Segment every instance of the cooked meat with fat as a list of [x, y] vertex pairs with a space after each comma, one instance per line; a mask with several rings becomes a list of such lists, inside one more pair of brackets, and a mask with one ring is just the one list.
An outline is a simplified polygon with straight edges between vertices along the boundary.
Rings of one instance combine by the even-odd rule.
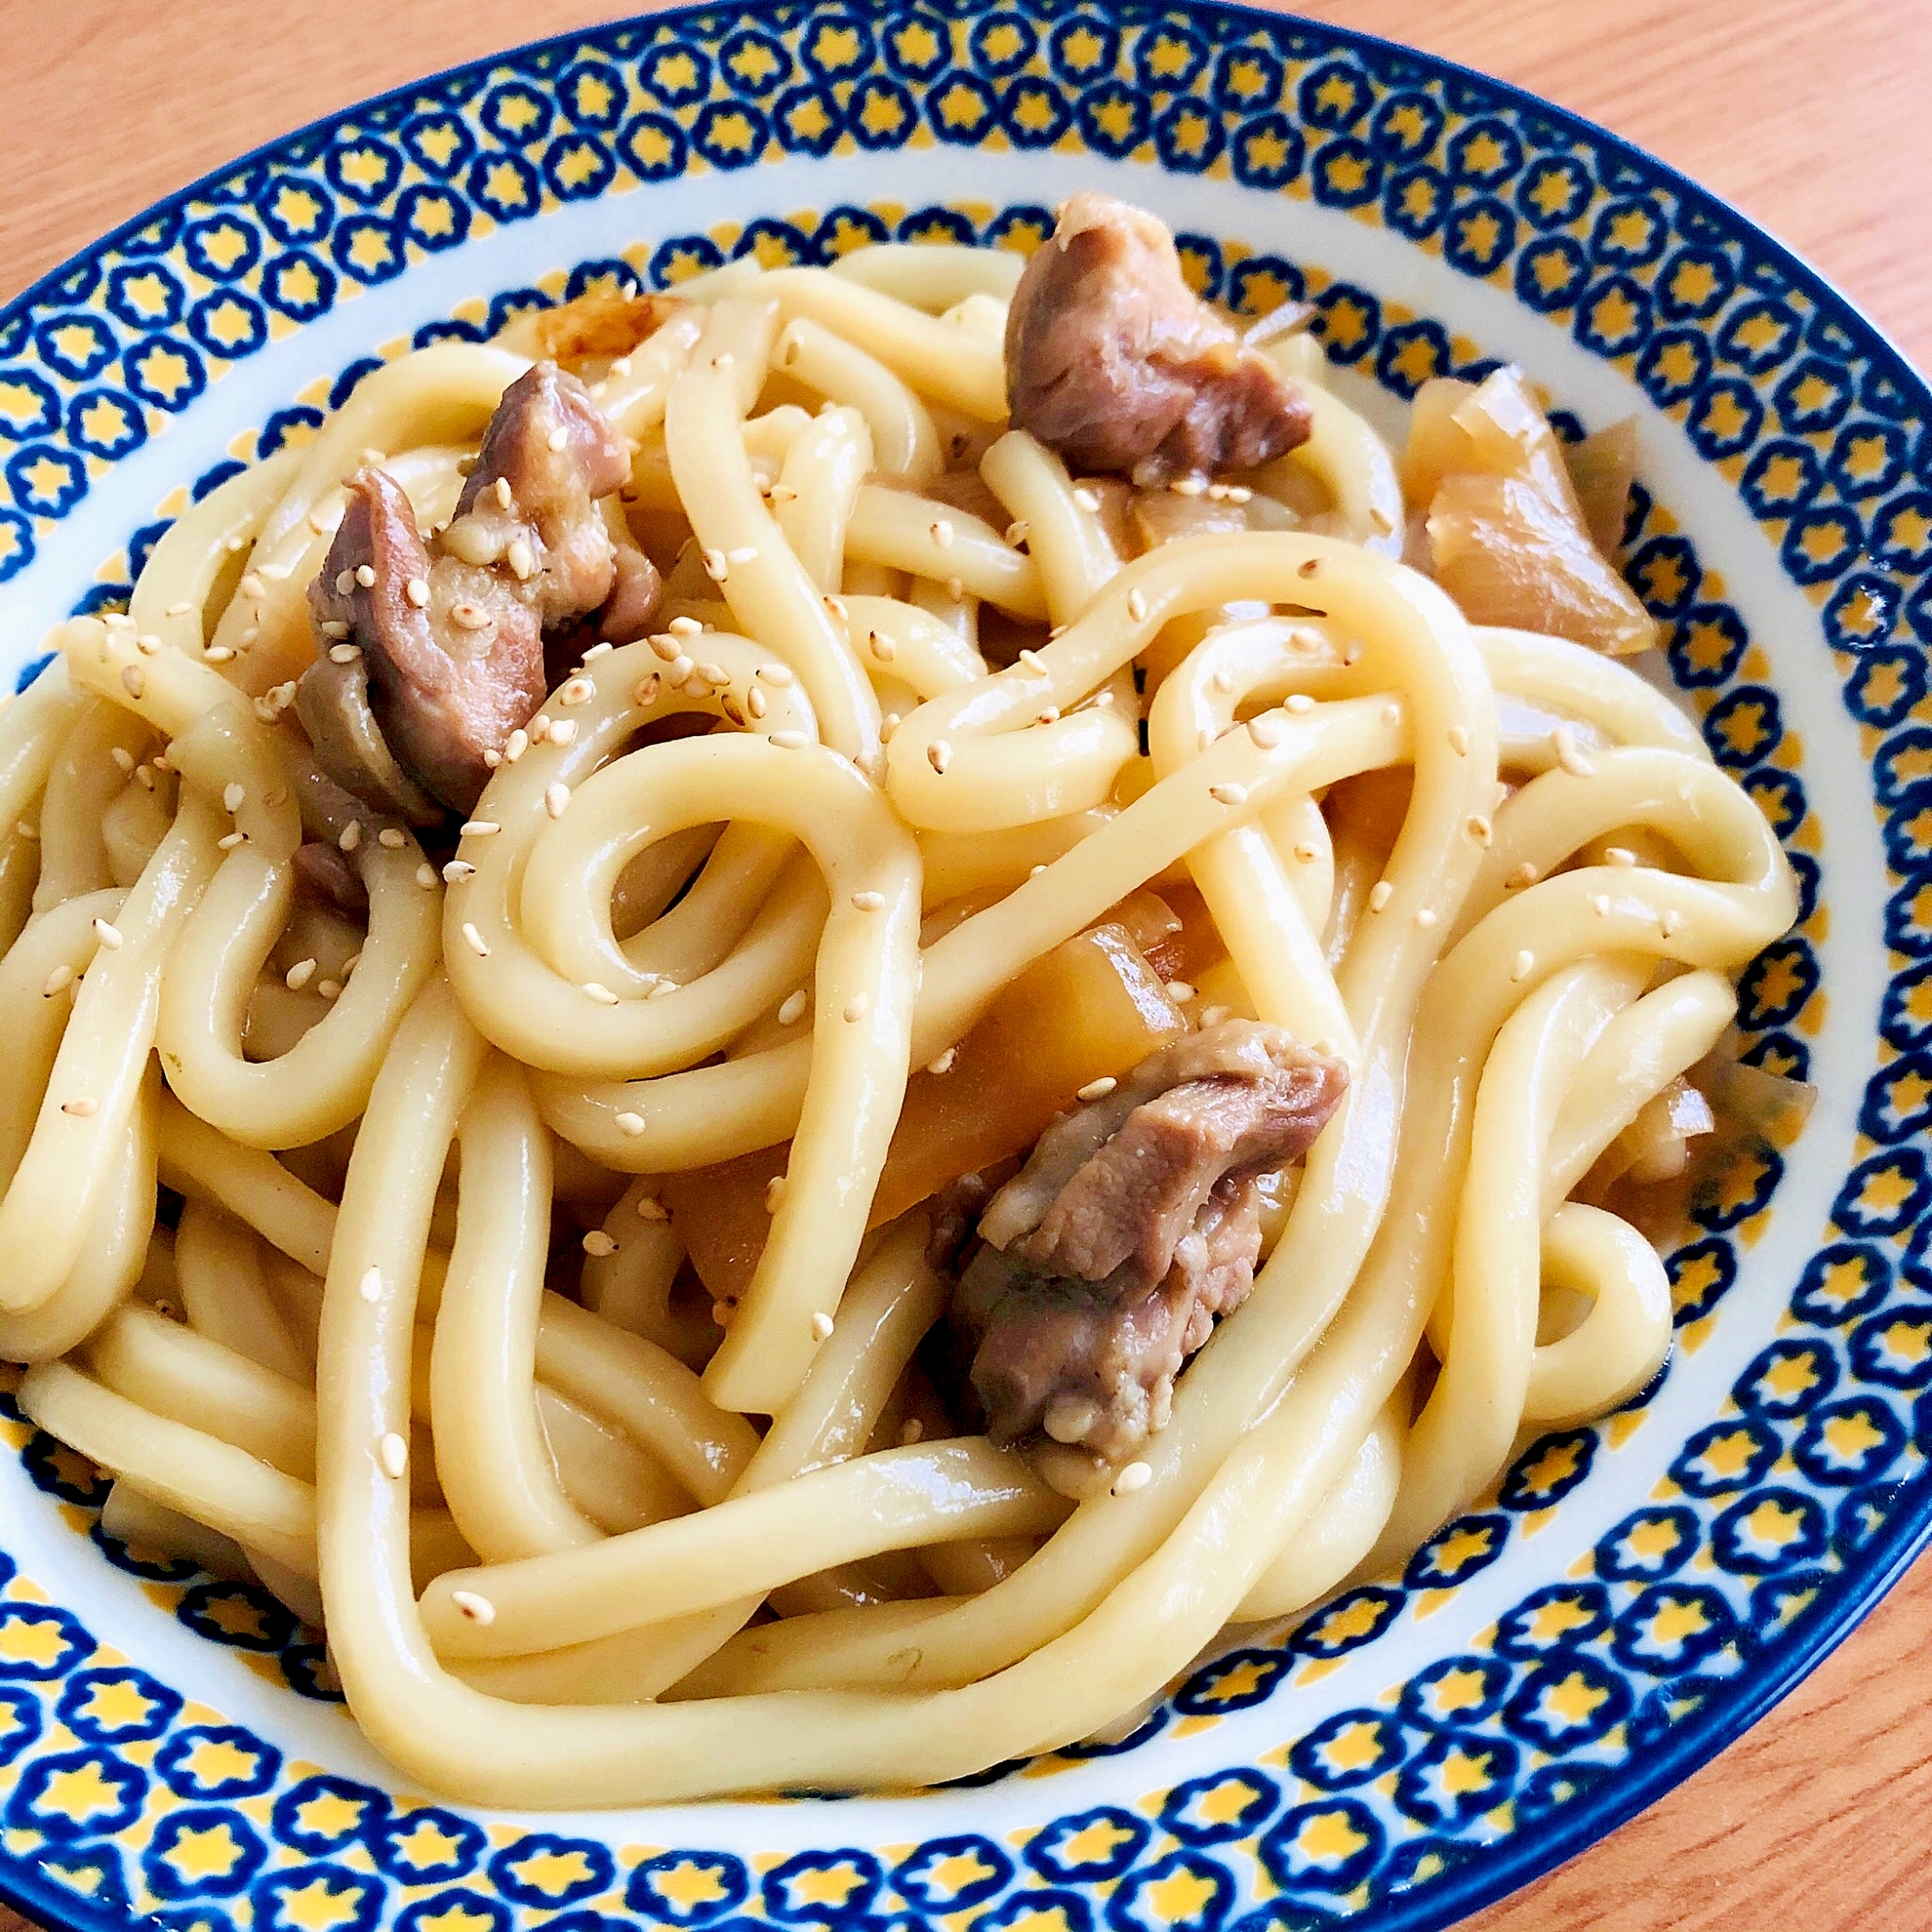
[[954, 1295], [953, 1327], [972, 1348], [970, 1381], [995, 1441], [1009, 1442], [1037, 1431], [1116, 1463], [1167, 1421], [1175, 1377], [1223, 1316], [1247, 1297], [1260, 1244], [1258, 1176], [1302, 1156], [1338, 1105], [1348, 1082], [1344, 1064], [1308, 1051], [1280, 1028], [1231, 1020], [1152, 1054], [1107, 1096], [1085, 1103], [1048, 1128], [1022, 1170], [986, 1202]]
[[1144, 486], [1266, 464], [1307, 440], [1312, 421], [1305, 399], [1275, 363], [1187, 287], [1172, 237], [1154, 215], [1106, 195], [1084, 189], [1064, 204], [1054, 237], [1034, 253], [1013, 296], [1005, 338], [1010, 421], [1062, 454], [1074, 469], [1122, 472]]
[[[642, 554], [614, 542], [597, 500], [619, 488], [629, 471], [624, 447], [580, 382], [549, 364], [536, 364], [504, 392], [447, 529], [426, 542], [402, 488], [382, 469], [365, 469], [348, 480], [349, 505], [309, 598], [325, 649], [298, 685], [297, 705], [319, 760], [332, 778], [376, 810], [422, 824], [472, 807], [489, 776], [488, 760], [541, 704], [546, 693], [543, 634], [602, 611], [607, 631], [638, 636], [647, 624], [659, 594], [656, 571]], [[360, 654], [337, 663], [342, 642], [354, 642]]]

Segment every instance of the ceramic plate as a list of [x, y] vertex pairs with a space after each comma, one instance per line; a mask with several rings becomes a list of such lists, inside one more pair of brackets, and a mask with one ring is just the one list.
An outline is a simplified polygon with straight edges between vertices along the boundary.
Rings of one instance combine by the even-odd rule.
[[1671, 1263], [1679, 1336], [1667, 1373], [1626, 1412], [1536, 1443], [1486, 1505], [1444, 1529], [1407, 1565], [1196, 1671], [1124, 1746], [1064, 1753], [931, 1793], [522, 1818], [457, 1811], [397, 1787], [334, 1700], [317, 1640], [263, 1593], [152, 1564], [99, 1533], [95, 1471], [0, 1406], [0, 1890], [41, 1919], [89, 1927], [251, 1925], [261, 1932], [598, 1932], [607, 1922], [1061, 1932], [1438, 1926], [1553, 1864], [1632, 1814], [1754, 1719], [1847, 1629], [1918, 1548], [1932, 1520], [1932, 1263], [1925, 1242], [1932, 1082], [1932, 591], [1926, 390], [1889, 345], [1814, 274], [1712, 197], [1610, 137], [1496, 83], [1330, 29], [1212, 6], [1098, 8], [1054, 0], [907, 0], [907, 4], [679, 13], [547, 44], [402, 90], [276, 144], [151, 210], [0, 311], [0, 598], [15, 668], [66, 613], [115, 605], [171, 517], [240, 465], [303, 436], [380, 360], [440, 336], [479, 337], [602, 276], [658, 286], [737, 254], [815, 262], [872, 238], [1035, 245], [1068, 191], [1097, 182], [1164, 214], [1201, 290], [1245, 312], [1306, 296], [1349, 393], [1393, 412], [1425, 378], [1517, 358], [1548, 387], [1572, 428], [1638, 415], [1642, 455], [1623, 567], [1667, 632], [1669, 671], [1783, 838], [1804, 887], [1802, 923], [1744, 976], [1748, 1057], [1822, 1089], [1801, 1138], [1735, 1168]]

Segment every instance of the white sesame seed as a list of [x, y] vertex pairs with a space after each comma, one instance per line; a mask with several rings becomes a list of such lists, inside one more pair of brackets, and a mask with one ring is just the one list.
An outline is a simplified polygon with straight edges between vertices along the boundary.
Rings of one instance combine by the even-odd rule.
[[1114, 1076], [1101, 1076], [1077, 1089], [1076, 1097], [1083, 1102], [1100, 1099], [1113, 1093], [1119, 1084]]
[[944, 582], [947, 595], [950, 600], [956, 603], [962, 600], [964, 595], [963, 580], [956, 576], [949, 576]]
[[480, 606], [469, 600], [459, 600], [451, 605], [449, 611], [450, 620], [460, 629], [475, 632], [490, 627], [492, 621], [489, 615]]
[[1665, 939], [1672, 937], [1682, 928], [1683, 917], [1680, 912], [1673, 908], [1664, 910], [1660, 918], [1660, 927]]
[[346, 639], [350, 632], [350, 626], [346, 621], [338, 619], [323, 620], [319, 627], [324, 635], [334, 639]]
[[785, 1026], [794, 1025], [804, 1014], [808, 1004], [805, 990], [801, 987], [788, 995], [779, 1009], [777, 1017], [780, 1024]]
[[1426, 906], [1418, 909], [1415, 915], [1415, 922], [1418, 926], [1427, 929], [1435, 926], [1437, 922], [1437, 914], [1432, 909]]
[[1635, 867], [1636, 857], [1634, 851], [1620, 846], [1611, 846], [1605, 849], [1604, 856], [1605, 863], [1612, 866], [1623, 867]]
[[1252, 740], [1264, 750], [1275, 749], [1280, 743], [1282, 733], [1280, 724], [1271, 717], [1264, 714], [1248, 722], [1247, 730]]
[[780, 482], [773, 485], [768, 493], [771, 502], [781, 504], [797, 500], [799, 492], [792, 486]]
[[759, 553], [755, 546], [747, 545], [732, 548], [724, 553], [726, 562], [731, 565], [741, 565], [755, 560]]
[[52, 998], [71, 984], [75, 977], [72, 968], [65, 962], [55, 967], [44, 981], [43, 991], [43, 997]]
[[123, 668], [121, 674], [121, 682], [129, 696], [137, 699], [143, 696], [145, 685], [145, 673], [140, 666], [130, 664]]
[[600, 1229], [589, 1230], [582, 1237], [582, 1245], [585, 1254], [593, 1258], [607, 1258], [616, 1252], [617, 1244], [609, 1234]]
[[1037, 653], [1030, 648], [1022, 648], [1017, 655], [1017, 662], [1027, 669], [1037, 674], [1047, 674], [1047, 668]]
[[1246, 801], [1247, 789], [1238, 783], [1217, 782], [1208, 787], [1209, 796], [1224, 805], [1238, 806]]
[[473, 923], [465, 923], [461, 929], [464, 940], [480, 959], [490, 957], [490, 948]]
[[755, 720], [764, 718], [769, 710], [768, 702], [762, 690], [754, 684], [747, 689], [745, 696], [745, 707], [750, 717]]
[[614, 1122], [621, 1132], [632, 1137], [640, 1136], [645, 1130], [646, 1123], [643, 1117], [632, 1111], [620, 1111], [614, 1115]]
[[414, 875], [417, 885], [426, 890], [433, 890], [438, 882], [438, 875], [432, 867], [426, 861], [418, 865]]
[[1048, 725], [1059, 722], [1062, 715], [1058, 706], [1048, 705], [1037, 713], [1035, 722], [1039, 724]]
[[775, 1214], [781, 1202], [785, 1191], [786, 1180], [783, 1175], [775, 1175], [767, 1182], [764, 1194], [764, 1206], [768, 1214]]
[[237, 656], [232, 648], [224, 645], [212, 645], [204, 652], [204, 661], [210, 663], [229, 663]]
[[1591, 895], [1591, 906], [1598, 917], [1607, 917], [1612, 910], [1612, 901], [1608, 894], [1600, 894]]
[[346, 596], [352, 593], [355, 585], [355, 576], [354, 570], [345, 568], [337, 573], [333, 582], [334, 592], [340, 596]]
[[728, 575], [728, 561], [724, 551], [716, 548], [705, 548], [701, 553], [701, 564], [706, 575], [714, 582], [723, 582]]
[[1206, 493], [1208, 486], [1205, 478], [1192, 475], [1177, 479], [1168, 486], [1172, 493], [1187, 497], [1200, 497]]
[[955, 535], [954, 527], [950, 520], [940, 519], [934, 521], [929, 527], [929, 535], [936, 546], [942, 549], [950, 548], [953, 543]]
[[619, 1004], [618, 996], [607, 986], [597, 981], [582, 982], [582, 991], [596, 1003], [611, 1007]]
[[376, 574], [371, 564], [363, 563], [355, 567], [355, 578], [356, 584], [365, 589], [374, 588], [376, 582]]
[[359, 847], [362, 837], [362, 827], [359, 820], [352, 820], [343, 830], [337, 839], [338, 848], [347, 855], [353, 853]]
[[549, 741], [560, 748], [565, 748], [572, 744], [578, 734], [579, 724], [573, 718], [552, 722], [548, 734]]
[[388, 850], [399, 850], [404, 848], [407, 842], [406, 835], [397, 827], [386, 827], [382, 829], [378, 836], [379, 844]]
[[1477, 814], [1471, 816], [1466, 823], [1466, 829], [1474, 841], [1481, 846], [1488, 847], [1492, 843], [1492, 822], [1485, 815]]
[[821, 1343], [831, 1338], [835, 1328], [833, 1318], [822, 1311], [813, 1312], [810, 1322], [811, 1332], [814, 1339]]
[[134, 770], [135, 761], [131, 753], [126, 748], [119, 746], [112, 746], [109, 753], [117, 767], [124, 775], [130, 774]]
[[512, 539], [506, 549], [506, 559], [513, 574], [520, 582], [528, 580], [533, 574], [536, 566], [534, 554], [527, 541], [521, 537]]
[[224, 835], [215, 841], [218, 849], [225, 852], [234, 850], [247, 842], [247, 835], [239, 829]]
[[1319, 847], [1312, 841], [1304, 840], [1295, 842], [1292, 849], [1293, 855], [1299, 863], [1314, 863], [1319, 856]]
[[640, 1219], [661, 1223], [669, 1220], [669, 1212], [659, 1198], [650, 1194], [641, 1194], [636, 1204], [636, 1212]]
[[465, 822], [460, 828], [460, 836], [465, 838], [496, 836], [500, 830], [499, 822], [478, 819], [473, 819]]
[[1150, 1463], [1142, 1461], [1135, 1461], [1125, 1465], [1117, 1476], [1112, 1487], [1112, 1492], [1118, 1496], [1124, 1496], [1138, 1492], [1151, 1482], [1152, 1473]]
[[1371, 890], [1369, 896], [1369, 904], [1372, 911], [1379, 912], [1386, 906], [1393, 895], [1393, 887], [1387, 880], [1378, 882]]
[[245, 799], [245, 788], [239, 782], [230, 782], [224, 788], [222, 796], [222, 804], [224, 810], [232, 814], [239, 810]]
[[1465, 755], [1469, 750], [1470, 738], [1466, 727], [1459, 724], [1450, 727], [1447, 735], [1452, 751], [1459, 755]]
[[687, 615], [680, 615], [669, 620], [666, 629], [674, 636], [691, 636], [699, 634], [704, 628], [699, 621]]
[[350, 664], [358, 660], [362, 654], [359, 646], [352, 642], [342, 642], [331, 645], [328, 654], [329, 660], [339, 666]]
[[318, 962], [311, 955], [300, 960], [291, 967], [284, 976], [285, 983], [290, 990], [298, 991], [302, 989], [314, 976]]
[[1234, 679], [1231, 672], [1224, 667], [1216, 668], [1212, 673], [1210, 681], [1214, 690], [1224, 695], [1232, 692], [1234, 688]]
[[1515, 955], [1511, 977], [1514, 981], [1521, 981], [1534, 968], [1534, 955], [1529, 950], [1521, 950]]
[[853, 994], [847, 1001], [843, 1009], [843, 1018], [850, 1023], [856, 1023], [864, 1019], [870, 1007], [869, 995], [863, 990]]
[[366, 1303], [374, 1304], [380, 1300], [384, 1290], [384, 1281], [380, 1266], [372, 1264], [363, 1274], [358, 1284], [358, 1297]]
[[431, 597], [430, 586], [426, 579], [418, 576], [410, 578], [406, 584], [406, 595], [410, 604], [418, 609], [427, 608]]
[[560, 818], [568, 807], [571, 797], [570, 787], [558, 780], [547, 786], [544, 795], [545, 810], [553, 820]]
[[779, 688], [789, 687], [794, 681], [794, 674], [789, 666], [781, 663], [773, 663], [756, 667], [754, 676], [766, 683]]
[[566, 708], [571, 708], [588, 703], [594, 698], [596, 687], [590, 679], [580, 676], [573, 676], [560, 687], [557, 696], [558, 704]]
[[1024, 520], [1016, 520], [1009, 524], [1005, 532], [1005, 539], [1009, 546], [1016, 547], [1027, 541], [1030, 535], [1030, 524]]
[[951, 763], [952, 753], [950, 743], [942, 739], [935, 739], [927, 746], [926, 754], [928, 762], [936, 774], [944, 775]]
[[852, 894], [851, 902], [857, 910], [868, 912], [880, 910], [886, 905], [885, 895], [876, 891], [867, 890]]
[[1147, 615], [1147, 604], [1143, 593], [1136, 587], [1128, 592], [1125, 602], [1126, 614], [1131, 622], [1138, 623], [1144, 621]]
[[397, 1433], [389, 1432], [381, 1437], [378, 1447], [378, 1459], [384, 1473], [391, 1480], [400, 1480], [407, 1470], [409, 1454], [407, 1440]]
[[582, 663], [586, 665], [595, 660], [613, 652], [615, 646], [611, 640], [601, 640], [584, 651], [582, 655]]
[[458, 884], [475, 875], [476, 867], [460, 859], [452, 859], [443, 866], [441, 875], [446, 884]]
[[178, 618], [191, 613], [194, 608], [193, 604], [185, 599], [168, 606], [164, 613], [168, 618]]
[[325, 979], [317, 982], [316, 992], [326, 1001], [331, 1002], [340, 996], [342, 988], [339, 982], [331, 979]]
[[956, 1061], [958, 1048], [954, 1045], [949, 1047], [928, 1064], [925, 1070], [935, 1076], [942, 1076], [951, 1071]]
[[495, 1620], [496, 1610], [494, 1605], [487, 1599], [473, 1592], [459, 1589], [451, 1591], [450, 1600], [453, 1606], [464, 1618], [480, 1626], [486, 1626]]
[[78, 1118], [91, 1118], [99, 1112], [99, 1100], [88, 1096], [78, 1096], [62, 1103], [62, 1112], [70, 1117]]
[[1505, 880], [1506, 889], [1519, 890], [1537, 883], [1539, 876], [1537, 868], [1532, 863], [1525, 861], [1515, 867]]
[[1314, 710], [1315, 700], [1310, 695], [1303, 693], [1295, 693], [1289, 696], [1285, 701], [1286, 709], [1298, 715], [1304, 715]]
[[645, 995], [646, 999], [653, 1000], [668, 996], [679, 990], [679, 983], [669, 977], [660, 976], [648, 988]]
[[787, 750], [804, 750], [811, 743], [809, 733], [799, 729], [781, 729], [768, 734], [768, 742], [778, 748]]
[[636, 687], [631, 695], [631, 701], [638, 709], [648, 709], [654, 705], [661, 691], [663, 680], [659, 673], [652, 672]]
[[1575, 777], [1586, 779], [1595, 775], [1594, 763], [1582, 753], [1577, 745], [1574, 727], [1562, 724], [1551, 732], [1551, 743], [1558, 763], [1565, 772]]
[[110, 951], [120, 950], [124, 943], [124, 936], [118, 928], [102, 918], [97, 917], [92, 922], [93, 929], [100, 946]]

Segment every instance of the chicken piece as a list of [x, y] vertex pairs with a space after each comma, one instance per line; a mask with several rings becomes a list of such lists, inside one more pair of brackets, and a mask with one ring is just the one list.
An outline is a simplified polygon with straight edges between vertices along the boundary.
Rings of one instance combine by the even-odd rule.
[[[364, 469], [349, 480], [349, 505], [309, 598], [327, 649], [298, 683], [297, 708], [324, 770], [372, 808], [423, 825], [472, 807], [489, 776], [489, 759], [537, 709], [546, 695], [544, 633], [610, 606], [609, 616], [626, 626], [646, 624], [659, 595], [655, 570], [639, 552], [615, 542], [596, 500], [619, 488], [628, 472], [624, 447], [580, 383], [548, 364], [536, 364], [504, 392], [448, 528], [426, 543], [405, 493], [384, 470]], [[351, 639], [360, 652], [352, 658], [335, 647]]]
[[1043, 1134], [1026, 1164], [985, 1206], [953, 1299], [952, 1326], [971, 1349], [970, 1382], [995, 1441], [1009, 1442], [1037, 1432], [1117, 1463], [1168, 1419], [1175, 1378], [1185, 1360], [1250, 1291], [1261, 1239], [1259, 1176], [1303, 1155], [1338, 1105], [1347, 1085], [1346, 1067], [1262, 1023], [1236, 1020], [1205, 1030], [1149, 1057], [1112, 1093], [1065, 1116]]
[[1063, 206], [1054, 237], [1032, 256], [1012, 298], [1005, 340], [1010, 421], [1060, 453], [1075, 469], [1122, 472], [1144, 487], [1268, 463], [1307, 440], [1313, 420], [1304, 397], [1274, 362], [1187, 287], [1170, 231], [1152, 214], [1095, 191], [1082, 189]]

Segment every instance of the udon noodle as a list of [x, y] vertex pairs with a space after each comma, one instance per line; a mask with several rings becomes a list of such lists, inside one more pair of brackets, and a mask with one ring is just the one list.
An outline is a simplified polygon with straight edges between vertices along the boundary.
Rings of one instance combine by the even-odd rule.
[[[322, 1629], [355, 1719], [408, 1777], [483, 1804], [609, 1806], [787, 1786], [915, 1786], [1122, 1727], [1229, 1628], [1275, 1620], [1401, 1558], [1495, 1482], [1523, 1439], [1612, 1409], [1655, 1375], [1671, 1333], [1665, 1270], [1610, 1183], [1683, 1165], [1695, 1069], [1731, 1025], [1734, 975], [1794, 919], [1794, 882], [1771, 829], [1670, 700], [1592, 642], [1482, 621], [1414, 441], [1403, 469], [1292, 328], [1259, 349], [1300, 385], [1310, 433], [1287, 459], [1161, 489], [1081, 475], [1009, 417], [1003, 341], [1020, 261], [1000, 252], [874, 246], [823, 270], [732, 267], [688, 288], [624, 354], [549, 324], [405, 354], [370, 375], [318, 433], [213, 489], [156, 546], [127, 609], [67, 623], [54, 664], [0, 714], [1, 1355], [27, 1364], [21, 1408], [112, 1475], [111, 1532], [260, 1582]], [[1082, 1487], [1053, 1442], [998, 1443], [946, 1386], [933, 1350], [953, 1285], [932, 1247], [934, 1178], [893, 1182], [912, 1117], [935, 1120], [996, 1019], [1050, 1085], [1061, 1035], [1088, 1009], [1024, 992], [1098, 928], [1157, 1023], [1133, 1055], [1236, 1016], [1283, 1030], [1346, 1068], [1347, 1093], [1301, 1163], [1272, 1181], [1255, 1287], [1179, 1374], [1168, 1420]], [[630, 480], [601, 506], [663, 568], [665, 599], [646, 637], [586, 649], [504, 749], [458, 835], [360, 804], [323, 780], [291, 702], [330, 638], [308, 605], [360, 464], [386, 471], [426, 531], [446, 527], [503, 393], [544, 353], [574, 368], [622, 446]], [[732, 1290], [691, 1260], [750, 1184], [762, 1220]], [[342, 905], [312, 890], [298, 852], [334, 851], [355, 884]], [[1049, 1114], [1112, 1088], [1126, 1062], [1070, 1072]]]

